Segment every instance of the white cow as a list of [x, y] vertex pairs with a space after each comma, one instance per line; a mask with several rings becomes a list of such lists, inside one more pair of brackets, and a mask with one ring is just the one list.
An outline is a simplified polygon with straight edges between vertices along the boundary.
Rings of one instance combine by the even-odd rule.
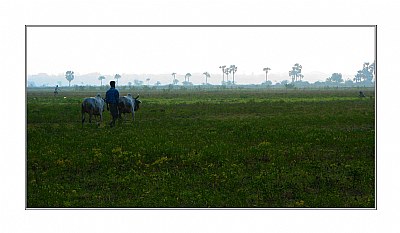
[[139, 94], [136, 98], [133, 98], [131, 94], [127, 94], [127, 96], [123, 96], [119, 98], [118, 111], [119, 109], [119, 118], [123, 118], [121, 116], [122, 113], [131, 113], [132, 115], [132, 120], [134, 121], [135, 110], [136, 112], [139, 108], [139, 104], [142, 102], [137, 98], [139, 98]]
[[[97, 94], [96, 97], [89, 97], [84, 99], [82, 103], [81, 114], [82, 112], [82, 127], [85, 120], [85, 113], [88, 113], [89, 115], [89, 123], [91, 123], [92, 117], [93, 115], [98, 116], [100, 116], [100, 122], [102, 122], [102, 115], [104, 111], [105, 106], [105, 102], [103, 98], [102, 98], [100, 94]], [[98, 125], [100, 124], [98, 123], [97, 123]]]

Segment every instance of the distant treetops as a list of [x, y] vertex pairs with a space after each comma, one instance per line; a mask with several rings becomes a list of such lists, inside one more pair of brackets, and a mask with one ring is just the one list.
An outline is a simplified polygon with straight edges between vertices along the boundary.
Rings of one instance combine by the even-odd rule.
[[[363, 65], [363, 69], [358, 71], [356, 75], [354, 76], [353, 80], [349, 80], [345, 81], [345, 82], [349, 82], [351, 83], [353, 81], [358, 84], [371, 84], [373, 81], [375, 74], [375, 64], [374, 62], [371, 64], [367, 62], [366, 61]], [[336, 83], [340, 83], [344, 82], [342, 75], [341, 73], [333, 73], [330, 77], [326, 79], [326, 82]]]
[[296, 82], [298, 81], [302, 81], [303, 76], [304, 77], [302, 73], [301, 75], [302, 66], [298, 63], [297, 63], [291, 68], [293, 69], [289, 71], [289, 75], [292, 79], [292, 83], [296, 81]]
[[[353, 80], [346, 80], [345, 82], [353, 82], [360, 84], [372, 84], [375, 76], [375, 62], [371, 63], [365, 62], [362, 69], [358, 71]], [[222, 70], [222, 85], [235, 85], [235, 75], [238, 67], [234, 65], [227, 66], [223, 65], [218, 67]], [[303, 67], [299, 63], [295, 63], [289, 72], [289, 76], [293, 85], [296, 82], [301, 82], [305, 76], [301, 73]], [[342, 74], [340, 73], [333, 73], [330, 77], [326, 79], [326, 82], [331, 83], [340, 83], [344, 82]], [[263, 84], [271, 86], [272, 82], [268, 80], [268, 72], [272, 68], [266, 67], [262, 69], [265, 73], [265, 81]], [[192, 74], [187, 72], [184, 77], [183, 85], [194, 85], [190, 80]], [[65, 77], [68, 81], [70, 86], [71, 81], [74, 80], [74, 71], [66, 71]], [[176, 85], [180, 82], [176, 77], [177, 73], [173, 72], [172, 74], [172, 85]], [[204, 72], [205, 81], [204, 85], [208, 85], [208, 80], [211, 76], [209, 72]], [[119, 74], [115, 74], [114, 78], [118, 86], [118, 81], [122, 76]], [[134, 80], [134, 85], [142, 85], [144, 81]], [[101, 83], [100, 84], [102, 87], [102, 83], [106, 76], [99, 76], [98, 79]], [[148, 77], [146, 80], [148, 86], [149, 84], [150, 78]], [[229, 75], [232, 74], [232, 80], [229, 80]], [[155, 85], [159, 85], [161, 84], [158, 80]], [[130, 86], [133, 83], [129, 82]], [[288, 80], [284, 80], [283, 83]]]
[[367, 62], [366, 61], [363, 65], [363, 69], [358, 71], [356, 75], [354, 77], [353, 81], [357, 83], [372, 83], [375, 73], [375, 63], [374, 61], [371, 65]]
[[70, 86], [70, 82], [74, 79], [74, 72], [72, 71], [67, 71], [65, 75], [65, 77], [69, 83], [69, 87]]
[[[219, 67], [222, 71], [223, 74], [222, 79], [223, 77], [222, 84], [223, 85], [230, 85], [235, 84], [235, 76], [234, 76], [237, 71], [237, 66], [233, 65], [231, 65], [228, 67], [225, 65]], [[232, 73], [232, 81], [229, 80], [229, 74]], [[226, 75], [226, 80], [225, 82], [224, 75]]]

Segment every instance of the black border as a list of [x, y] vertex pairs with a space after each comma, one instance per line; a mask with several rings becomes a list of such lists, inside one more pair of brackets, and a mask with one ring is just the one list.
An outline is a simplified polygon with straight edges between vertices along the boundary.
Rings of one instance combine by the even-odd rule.
[[[301, 210], [299, 211], [308, 210], [378, 210], [377, 203], [377, 189], [378, 185], [377, 180], [377, 129], [377, 83], [378, 71], [377, 67], [378, 61], [377, 56], [378, 52], [377, 47], [378, 25], [298, 25], [223, 25], [145, 25], [71, 25], [53, 25], [50, 24], [46, 25], [25, 25], [25, 210], [155, 210], [153, 211], [162, 210]], [[27, 132], [27, 81], [28, 76], [27, 71], [27, 60], [28, 48], [27, 44], [28, 34], [28, 28], [36, 28], [39, 27], [54, 27], [61, 28], [65, 27], [100, 28], [120, 28], [122, 27], [131, 28], [199, 28], [208, 27], [215, 28], [219, 27], [224, 28], [269, 28], [274, 27], [291, 28], [289, 27], [298, 28], [327, 28], [340, 27], [344, 28], [361, 27], [374, 27], [374, 34], [375, 80], [374, 91], [375, 89], [375, 178], [375, 208], [299, 208], [250, 208], [246, 207], [240, 208], [192, 208], [133, 208], [129, 207], [123, 208], [115, 208], [111, 207], [107, 208], [34, 208], [28, 208], [28, 189], [27, 191], [28, 183], [27, 162], [28, 158], [27, 145], [27, 141], [28, 137]]]

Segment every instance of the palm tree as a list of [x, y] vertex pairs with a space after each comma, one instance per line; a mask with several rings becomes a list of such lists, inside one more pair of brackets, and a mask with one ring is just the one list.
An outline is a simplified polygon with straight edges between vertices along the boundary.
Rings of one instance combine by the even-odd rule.
[[375, 73], [375, 62], [374, 62], [370, 64], [369, 62], [365, 62], [363, 65], [363, 66], [362, 70], [357, 71], [357, 73], [354, 77], [356, 78], [352, 79], [357, 83], [363, 82], [366, 83], [372, 83]]
[[204, 72], [203, 75], [205, 75], [206, 81], [205, 85], [206, 84], [207, 86], [208, 82], [208, 78], [210, 78], [210, 74], [208, 72]]
[[69, 83], [69, 87], [70, 86], [70, 82], [74, 79], [74, 72], [72, 71], [67, 71], [65, 75], [65, 77]]
[[231, 65], [229, 69], [230, 72], [232, 72], [233, 82], [231, 83], [235, 84], [235, 77], [234, 79], [235, 75], [234, 77], [235, 73], [236, 71], [237, 73], [237, 67], [235, 65]]
[[375, 62], [373, 62], [370, 66], [369, 64], [369, 69], [368, 67], [369, 72], [371, 75], [371, 81], [372, 81], [375, 75]]
[[185, 76], [185, 82], [190, 83], [190, 80], [189, 80], [192, 75], [189, 73], [188, 72]]
[[220, 66], [218, 67], [222, 69], [223, 77], [222, 84], [226, 83], [225, 82], [224, 80], [225, 68], [227, 66], [224, 65], [222, 66]]
[[176, 73], [172, 73], [171, 75], [173, 76], [173, 82], [174, 86], [176, 81], [174, 80], [176, 80], [175, 76], [176, 78]]
[[353, 80], [357, 83], [361, 82], [361, 80], [363, 76], [363, 73], [360, 69], [355, 76], [355, 78]]
[[289, 76], [292, 77], [292, 84], [295, 80], [296, 82], [298, 81], [297, 78], [300, 77], [300, 81], [302, 77], [303, 77], [305, 76], [301, 75], [302, 66], [298, 63], [296, 63], [292, 68], [291, 72], [290, 70], [289, 72]]
[[101, 87], [102, 85], [102, 80], [105, 79], [105, 76], [99, 76], [98, 79], [99, 80], [101, 81]]
[[190, 77], [193, 76], [189, 73], [185, 73], [187, 74], [183, 77], [185, 77], [185, 81], [184, 81], [181, 83], [185, 86], [189, 85], [193, 85], [190, 81]]
[[373, 62], [369, 67], [371, 73], [375, 74], [375, 62]]
[[295, 75], [296, 80], [297, 82], [297, 77], [299, 77], [301, 73], [302, 66], [298, 63], [297, 62], [294, 66], [295, 70], [296, 70]]
[[267, 68], [263, 68], [263, 71], [267, 72], [266, 73], [266, 83], [268, 81], [267, 78], [268, 71], [271, 70], [270, 68], [266, 67]]
[[363, 75], [364, 81], [366, 81], [370, 83], [372, 82], [374, 76], [375, 68], [375, 64], [373, 63], [371, 64], [367, 62], [365, 62], [363, 66]]
[[116, 73], [114, 77], [117, 81], [117, 85], [118, 85], [118, 81], [121, 77], [121, 75], [117, 74]]
[[294, 68], [293, 66], [291, 71], [289, 71], [289, 75], [292, 79], [292, 84], [294, 81], [296, 76], [296, 72], [295, 67]]
[[226, 68], [225, 71], [225, 73], [227, 77], [227, 79], [226, 83], [229, 83], [229, 73], [231, 72], [230, 68]]

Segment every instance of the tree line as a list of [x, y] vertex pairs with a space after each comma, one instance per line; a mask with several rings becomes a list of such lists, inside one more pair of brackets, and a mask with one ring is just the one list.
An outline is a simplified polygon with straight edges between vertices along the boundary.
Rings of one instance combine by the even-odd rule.
[[[363, 65], [362, 69], [358, 70], [353, 79], [351, 80], [343, 80], [343, 77], [341, 73], [333, 73], [330, 77], [326, 78], [326, 84], [338, 84], [345, 83], [349, 84], [353, 83], [358, 84], [366, 84], [368, 85], [374, 83], [375, 71], [375, 62], [372, 63], [366, 62]], [[218, 67], [222, 70], [222, 78], [221, 85], [235, 85], [235, 74], [238, 68], [236, 65], [225, 66], [227, 65], [222, 65]], [[303, 82], [304, 75], [301, 73], [303, 67], [299, 63], [295, 63], [291, 69], [288, 74], [291, 80], [291, 84], [286, 80], [282, 81], [281, 83], [294, 85]], [[182, 86], [191, 86], [194, 84], [190, 80], [192, 74], [187, 72], [184, 76], [184, 81], [182, 81]], [[262, 83], [262, 85], [272, 85], [272, 82], [268, 78], [268, 73], [272, 68], [266, 67], [262, 69], [265, 73], [265, 82]], [[68, 81], [70, 86], [72, 80], [74, 80], [74, 71], [67, 71], [65, 75], [66, 80]], [[172, 85], [177, 85], [180, 81], [176, 77], [177, 73], [173, 72], [172, 74]], [[211, 76], [209, 72], [204, 72], [205, 83], [202, 85], [209, 85], [208, 80]], [[100, 82], [100, 86], [103, 86], [103, 80], [105, 80], [105, 76], [102, 75], [97, 78]], [[134, 85], [139, 86], [143, 85], [143, 81], [139, 80], [134, 80]], [[115, 74], [114, 77], [118, 86], [118, 80], [123, 77], [119, 74]], [[161, 85], [161, 81], [158, 81], [154, 84], [157, 86]], [[147, 85], [149, 85], [150, 78], [146, 78]], [[128, 86], [132, 86], [132, 82], [128, 82]], [[229, 79], [229, 75], [231, 75], [231, 80]]]

